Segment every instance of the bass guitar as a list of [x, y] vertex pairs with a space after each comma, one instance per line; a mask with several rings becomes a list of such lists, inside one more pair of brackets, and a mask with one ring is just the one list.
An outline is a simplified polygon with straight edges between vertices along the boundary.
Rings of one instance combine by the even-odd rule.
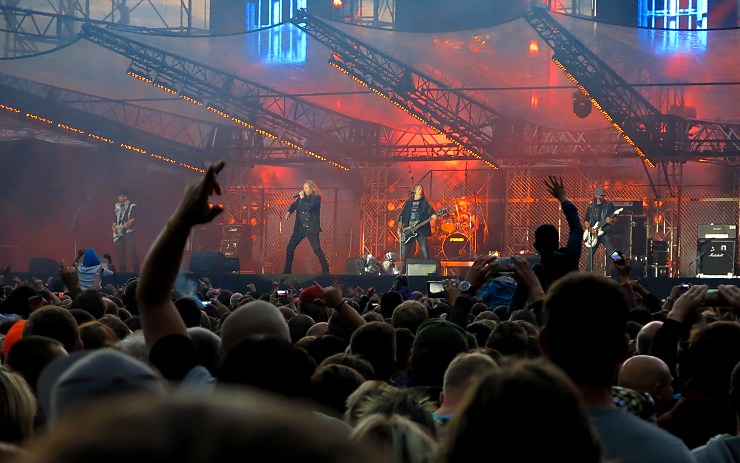
[[[431, 221], [431, 217], [427, 219], [414, 225], [402, 228], [399, 235], [399, 241], [403, 244], [408, 244], [409, 241], [414, 238], [418, 235], [417, 230]], [[447, 213], [447, 208], [442, 208], [433, 214], [439, 217]]]
[[[583, 243], [587, 248], [591, 248], [595, 246], [598, 241], [598, 238], [604, 234], [605, 230], [604, 228], [607, 224], [601, 224], [597, 221], [591, 228], [584, 231], [583, 236]], [[615, 210], [611, 217], [615, 217], [616, 216], [623, 211], [624, 208], [620, 208]]]

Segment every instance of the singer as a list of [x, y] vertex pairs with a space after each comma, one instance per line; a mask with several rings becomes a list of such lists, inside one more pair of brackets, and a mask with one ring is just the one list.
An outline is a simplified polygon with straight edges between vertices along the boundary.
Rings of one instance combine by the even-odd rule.
[[320, 244], [319, 234], [321, 231], [320, 221], [321, 199], [318, 187], [313, 180], [306, 180], [303, 185], [303, 190], [294, 196], [295, 201], [291, 205], [285, 215], [286, 221], [294, 211], [296, 215], [294, 230], [287, 247], [285, 264], [283, 274], [291, 274], [295, 249], [304, 238], [307, 238], [321, 265], [322, 273], [329, 274], [329, 268], [328, 263]]

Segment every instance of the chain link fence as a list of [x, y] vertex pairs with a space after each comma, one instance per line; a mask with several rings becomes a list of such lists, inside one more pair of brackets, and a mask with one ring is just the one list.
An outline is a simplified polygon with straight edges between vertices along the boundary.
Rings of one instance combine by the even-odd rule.
[[[464, 170], [430, 170], [420, 179], [414, 181], [412, 173], [401, 174], [389, 166], [374, 166], [361, 170], [362, 192], [360, 196], [346, 188], [326, 188], [322, 189], [321, 243], [333, 273], [344, 273], [348, 259], [371, 254], [382, 261], [387, 253], [400, 253], [396, 230], [397, 217], [415, 182], [422, 185], [435, 210], [446, 209], [446, 213], [432, 223], [432, 235], [429, 240], [430, 256], [442, 261], [471, 260], [478, 255], [498, 251], [505, 255], [534, 253], [533, 236], [536, 226], [545, 223], [555, 224], [560, 231], [562, 246], [567, 239], [568, 226], [557, 201], [549, 195], [543, 180], [549, 175], [562, 177], [568, 195], [577, 208], [582, 219], [596, 187], [605, 185], [608, 199], [624, 209], [618, 216], [612, 232], [615, 247], [632, 256], [645, 267], [647, 276], [655, 276], [657, 271], [648, 267], [656, 262], [651, 254], [653, 240], [668, 250], [664, 265], [666, 275], [692, 276], [696, 275], [698, 226], [704, 224], [738, 224], [740, 209], [737, 185], [721, 185], [671, 186], [613, 180], [634, 177], [634, 171], [609, 172], [609, 181], [604, 182], [604, 169], [563, 167], [548, 169], [523, 168], [494, 171], [490, 169]], [[294, 215], [286, 221], [284, 216], [293, 200], [296, 189], [253, 188], [229, 189], [226, 223], [247, 225], [245, 234], [251, 243], [251, 259], [255, 271], [262, 273], [280, 273], [283, 269], [286, 248], [293, 230]], [[310, 274], [320, 272], [320, 264], [305, 239], [296, 250], [292, 272]], [[596, 272], [603, 273], [608, 269], [604, 248], [600, 246], [594, 260]], [[580, 268], [586, 268], [586, 251], [584, 247]], [[222, 250], [229, 238], [225, 233]]]

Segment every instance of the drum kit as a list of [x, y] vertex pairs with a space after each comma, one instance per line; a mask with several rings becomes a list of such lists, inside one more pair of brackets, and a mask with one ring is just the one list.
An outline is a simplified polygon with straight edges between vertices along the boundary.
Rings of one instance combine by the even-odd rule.
[[449, 209], [451, 213], [441, 217], [437, 220], [435, 238], [441, 242], [439, 256], [451, 260], [465, 258], [475, 254], [476, 250], [475, 236], [475, 232], [478, 228], [478, 216], [473, 212], [471, 204], [467, 198], [463, 197], [461, 198], [453, 198], [448, 202], [452, 205]]

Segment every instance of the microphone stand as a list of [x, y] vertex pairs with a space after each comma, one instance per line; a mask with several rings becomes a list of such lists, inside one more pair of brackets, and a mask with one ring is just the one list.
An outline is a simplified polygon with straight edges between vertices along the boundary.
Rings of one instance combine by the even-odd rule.
[[74, 252], [73, 254], [76, 258], [78, 249], [77, 245], [76, 226], [79, 215], [83, 207], [88, 201], [88, 197], [86, 195], [81, 201], [76, 212], [75, 213], [71, 222], [69, 229], [70, 232], [73, 232], [74, 238]]

